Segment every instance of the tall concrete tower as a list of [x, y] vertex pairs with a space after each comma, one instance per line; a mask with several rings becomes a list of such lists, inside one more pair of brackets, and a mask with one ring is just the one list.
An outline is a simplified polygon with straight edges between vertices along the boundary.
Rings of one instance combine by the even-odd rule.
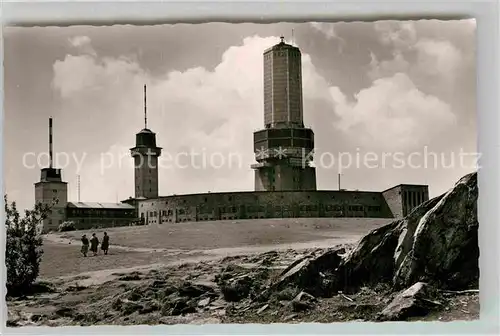
[[312, 130], [304, 127], [303, 118], [302, 84], [301, 71], [301, 54], [300, 49], [284, 42], [285, 38], [281, 37], [281, 42], [268, 49], [264, 53], [264, 119], [265, 129], [258, 131], [254, 133], [254, 151], [257, 163], [251, 166], [255, 171], [255, 191], [316, 190], [316, 179], [315, 168], [309, 165], [313, 159], [314, 139], [314, 134]]
[[53, 231], [57, 230], [59, 225], [64, 221], [65, 215], [65, 210], [67, 203], [67, 182], [62, 182], [62, 170], [53, 167], [53, 147], [52, 118], [49, 118], [49, 168], [41, 168], [41, 174], [40, 181], [35, 184], [35, 204], [41, 203], [45, 205], [51, 205], [52, 209], [47, 218], [40, 223], [39, 231], [44, 232]]
[[158, 188], [158, 158], [161, 154], [161, 148], [156, 146], [156, 135], [151, 130], [147, 128], [147, 116], [146, 93], [146, 85], [144, 85], [144, 119], [145, 127], [140, 132], [136, 134], [136, 143], [135, 147], [130, 149], [131, 155], [134, 159], [135, 187], [135, 198], [143, 197], [146, 198], [157, 198], [159, 193]]

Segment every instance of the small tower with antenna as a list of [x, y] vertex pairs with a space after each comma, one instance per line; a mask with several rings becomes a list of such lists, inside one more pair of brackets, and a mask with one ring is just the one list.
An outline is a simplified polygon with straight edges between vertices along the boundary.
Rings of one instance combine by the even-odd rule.
[[57, 230], [59, 225], [65, 220], [65, 211], [67, 203], [67, 197], [68, 189], [67, 182], [62, 181], [62, 170], [60, 169], [54, 168], [53, 151], [53, 126], [52, 124], [53, 120], [51, 116], [49, 119], [49, 167], [41, 169], [41, 174], [40, 181], [35, 184], [35, 203], [37, 204], [41, 203], [45, 205], [50, 205], [52, 209], [48, 216], [40, 225], [39, 231], [43, 232], [47, 232], [51, 230]]
[[156, 146], [156, 134], [149, 129], [147, 123], [147, 106], [146, 85], [144, 85], [144, 128], [140, 132], [136, 134], [136, 146], [130, 149], [134, 162], [135, 186], [135, 198], [157, 198], [159, 193], [158, 186], [158, 158], [161, 154], [162, 148]]

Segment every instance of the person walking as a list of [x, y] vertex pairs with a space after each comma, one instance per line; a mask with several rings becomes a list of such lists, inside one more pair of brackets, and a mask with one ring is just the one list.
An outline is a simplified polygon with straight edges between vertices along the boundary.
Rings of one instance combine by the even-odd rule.
[[108, 254], [109, 244], [109, 237], [105, 231], [104, 234], [101, 245], [101, 249], [104, 253], [104, 255], [106, 255]]
[[93, 253], [94, 256], [96, 256], [98, 252], [98, 249], [99, 241], [95, 233], [94, 234], [93, 232], [92, 237], [90, 240], [90, 249]]
[[85, 234], [84, 234], [81, 239], [82, 243], [81, 253], [82, 253], [84, 257], [87, 257], [87, 255], [89, 248], [89, 241]]

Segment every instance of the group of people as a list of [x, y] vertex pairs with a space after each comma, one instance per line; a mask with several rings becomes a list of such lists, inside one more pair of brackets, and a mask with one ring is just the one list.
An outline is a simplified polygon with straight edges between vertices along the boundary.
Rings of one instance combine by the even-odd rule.
[[[87, 256], [89, 250], [89, 246], [90, 246], [90, 250], [93, 254], [95, 256], [98, 254], [99, 240], [96, 235], [97, 234], [93, 233], [91, 239], [89, 240], [85, 234], [83, 235], [81, 239], [82, 243], [82, 247], [81, 252], [85, 258]], [[109, 237], [105, 231], [102, 240], [101, 245], [101, 249], [106, 256], [108, 254], [109, 244]]]

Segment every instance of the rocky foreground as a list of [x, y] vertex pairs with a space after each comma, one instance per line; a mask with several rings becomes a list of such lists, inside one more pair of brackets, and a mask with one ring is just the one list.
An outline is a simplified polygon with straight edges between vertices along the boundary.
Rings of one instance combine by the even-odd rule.
[[462, 178], [448, 193], [424, 203], [405, 218], [395, 221], [368, 234], [355, 246], [339, 246], [328, 249], [313, 249], [301, 252], [292, 250], [248, 256], [229, 257], [222, 260], [193, 263], [125, 274], [115, 274], [114, 280], [99, 284], [84, 285], [86, 278], [67, 279], [47, 284], [39, 284], [37, 292], [21, 298], [8, 298], [9, 326], [34, 325], [135, 325], [139, 324], [224, 323], [323, 322], [407, 320], [469, 320], [479, 318], [478, 267], [477, 175], [473, 173]]

